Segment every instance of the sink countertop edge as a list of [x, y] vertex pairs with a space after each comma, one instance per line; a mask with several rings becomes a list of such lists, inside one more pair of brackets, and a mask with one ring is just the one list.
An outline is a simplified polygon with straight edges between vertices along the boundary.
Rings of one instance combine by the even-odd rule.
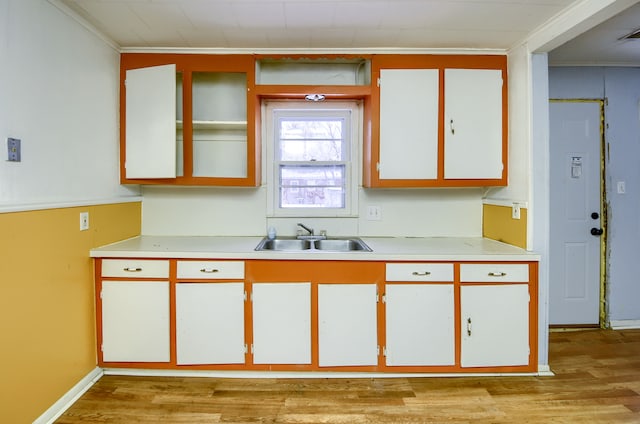
[[372, 261], [394, 260], [403, 261], [442, 261], [451, 260], [480, 261], [540, 261], [540, 256], [536, 253], [497, 241], [480, 237], [376, 237], [356, 236], [367, 244], [373, 251], [334, 252], [328, 251], [301, 252], [289, 251], [254, 251], [264, 236], [138, 236], [92, 249], [89, 257], [98, 258], [161, 258], [192, 259], [299, 260], [339, 260]]

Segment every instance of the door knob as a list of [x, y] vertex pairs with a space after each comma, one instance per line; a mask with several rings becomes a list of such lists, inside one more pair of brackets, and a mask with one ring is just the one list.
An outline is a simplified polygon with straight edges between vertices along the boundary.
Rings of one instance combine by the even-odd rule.
[[595, 236], [599, 236], [603, 234], [603, 229], [593, 227], [595, 228], [591, 228], [590, 233]]
[[595, 212], [591, 213], [591, 218], [594, 219], [594, 220], [599, 218], [599, 213]]

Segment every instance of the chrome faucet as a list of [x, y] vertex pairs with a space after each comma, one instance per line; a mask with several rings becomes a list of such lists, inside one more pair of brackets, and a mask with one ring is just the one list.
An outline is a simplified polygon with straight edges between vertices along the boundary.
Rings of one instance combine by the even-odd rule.
[[301, 223], [297, 223], [298, 226], [302, 228], [308, 232], [310, 236], [312, 236], [314, 235], [314, 231], [313, 229], [308, 227]]

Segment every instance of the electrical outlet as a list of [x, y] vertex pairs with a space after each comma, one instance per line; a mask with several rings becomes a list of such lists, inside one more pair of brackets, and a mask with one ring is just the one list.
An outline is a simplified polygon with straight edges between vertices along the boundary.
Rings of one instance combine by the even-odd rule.
[[7, 137], [8, 161], [13, 162], [21, 162], [21, 140], [19, 139]]
[[89, 213], [87, 212], [81, 212], [80, 215], [80, 231], [84, 231], [89, 229]]
[[368, 206], [367, 209], [367, 220], [381, 220], [381, 208], [378, 206]]
[[517, 203], [513, 203], [512, 206], [512, 219], [514, 219], [519, 220], [521, 216], [520, 211], [520, 205]]

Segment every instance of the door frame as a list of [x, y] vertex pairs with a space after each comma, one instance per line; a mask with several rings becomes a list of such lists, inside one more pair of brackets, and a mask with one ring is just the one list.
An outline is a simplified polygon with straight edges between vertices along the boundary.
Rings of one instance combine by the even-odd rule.
[[[600, 208], [600, 222], [603, 232], [600, 238], [600, 253], [599, 294], [599, 328], [606, 328], [608, 320], [607, 299], [608, 290], [607, 277], [608, 266], [607, 243], [608, 211], [608, 205], [606, 191], [606, 162], [607, 144], [605, 138], [606, 129], [605, 108], [608, 99], [584, 98], [549, 98], [549, 103], [598, 103], [600, 111]], [[551, 327], [573, 327], [570, 325], [548, 325]], [[555, 182], [549, 179], [550, 189]], [[575, 327], [584, 327], [584, 325], [575, 325]], [[549, 152], [551, 155], [551, 147], [549, 144]], [[554, 234], [549, 234], [550, 240]], [[551, 203], [549, 206], [554, 207]]]

